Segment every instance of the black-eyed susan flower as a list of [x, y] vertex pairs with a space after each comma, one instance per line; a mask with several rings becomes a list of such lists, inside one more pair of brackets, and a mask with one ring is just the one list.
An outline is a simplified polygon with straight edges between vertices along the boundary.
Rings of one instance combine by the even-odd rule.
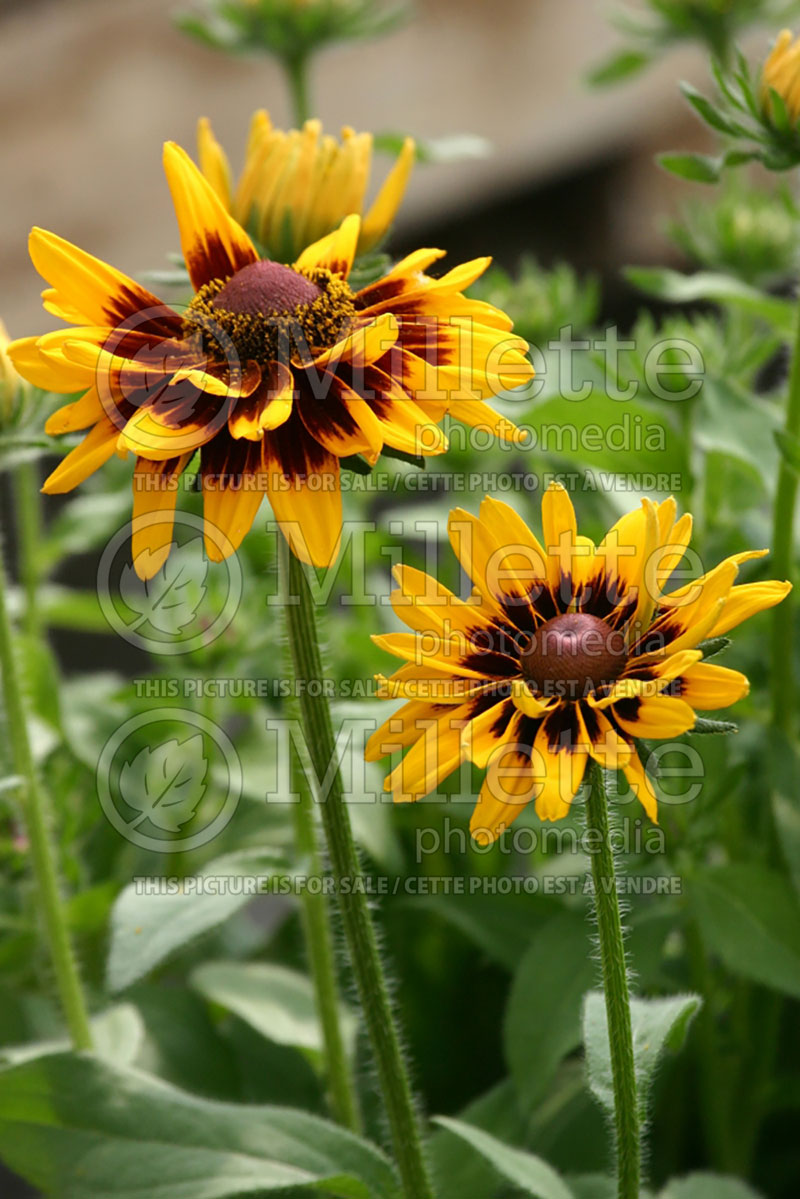
[[474, 260], [434, 279], [425, 272], [443, 253], [427, 248], [407, 256], [378, 281], [354, 294], [347, 282], [360, 235], [361, 219], [353, 213], [332, 233], [306, 248], [291, 268], [259, 257], [253, 243], [185, 152], [169, 142], [164, 159], [194, 297], [182, 312], [165, 304], [138, 283], [54, 234], [34, 228], [29, 242], [33, 263], [50, 285], [43, 294], [45, 308], [74, 327], [14, 342], [8, 351], [22, 376], [50, 391], [85, 393], [49, 417], [48, 433], [90, 430], [45, 482], [45, 492], [69, 492], [116, 453], [134, 455], [133, 559], [140, 577], [151, 578], [169, 554], [178, 477], [198, 452], [208, 556], [217, 561], [234, 551], [250, 527], [265, 493], [296, 556], [315, 565], [330, 565], [338, 551], [342, 526], [339, 458], [360, 453], [373, 464], [385, 446], [414, 455], [442, 454], [448, 443], [438, 424], [445, 413], [513, 440], [514, 427], [482, 401], [532, 376], [525, 342], [511, 334], [511, 321], [496, 308], [461, 294], [487, 267], [489, 259]]
[[761, 100], [765, 112], [772, 113], [772, 94], [773, 90], [782, 100], [791, 123], [795, 126], [800, 118], [800, 38], [795, 38], [790, 30], [784, 29], [779, 35], [762, 68], [761, 81]]
[[650, 818], [657, 819], [656, 794], [637, 753], [636, 739], [667, 739], [692, 729], [697, 710], [716, 710], [737, 701], [749, 690], [744, 674], [703, 660], [702, 642], [721, 635], [756, 612], [779, 603], [791, 586], [781, 582], [735, 583], [740, 564], [767, 551], [738, 553], [695, 581], [665, 591], [689, 544], [692, 522], [688, 514], [676, 520], [676, 501], [650, 502], [620, 519], [598, 546], [578, 534], [574, 510], [566, 490], [553, 483], [542, 502], [543, 543], [539, 541], [510, 506], [486, 497], [477, 519], [459, 508], [450, 513], [449, 540], [475, 589], [464, 602], [424, 573], [399, 565], [392, 600], [395, 612], [414, 631], [375, 637], [376, 644], [406, 662], [390, 679], [378, 676], [383, 698], [405, 698], [406, 704], [371, 736], [366, 751], [370, 761], [408, 747], [408, 752], [385, 782], [397, 801], [415, 801], [429, 794], [466, 759], [487, 772], [470, 826], [474, 839], [488, 844], [500, 834], [532, 799], [540, 819], [558, 820], [568, 812], [591, 757], [607, 769], [621, 769]]
[[[373, 154], [373, 136], [344, 126], [340, 141], [323, 133], [319, 120], [307, 120], [302, 129], [285, 131], [274, 128], [267, 112], [259, 109], [252, 118], [243, 169], [235, 187], [229, 162], [207, 119], [201, 119], [198, 128], [199, 166], [229, 212], [252, 234], [270, 258], [291, 264], [307, 246], [334, 230], [351, 213], [364, 214]], [[401, 204], [414, 163], [414, 140], [406, 137], [398, 156], [362, 220], [357, 245], [357, 255], [371, 250], [384, 239]]]

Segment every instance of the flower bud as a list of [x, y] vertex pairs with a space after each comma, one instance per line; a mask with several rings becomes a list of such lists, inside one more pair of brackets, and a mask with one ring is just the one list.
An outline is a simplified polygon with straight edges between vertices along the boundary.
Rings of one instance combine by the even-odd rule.
[[765, 113], [769, 116], [774, 116], [771, 92], [775, 92], [782, 100], [791, 123], [796, 125], [800, 116], [800, 38], [794, 38], [790, 30], [784, 29], [779, 35], [762, 69], [761, 82], [761, 100]]

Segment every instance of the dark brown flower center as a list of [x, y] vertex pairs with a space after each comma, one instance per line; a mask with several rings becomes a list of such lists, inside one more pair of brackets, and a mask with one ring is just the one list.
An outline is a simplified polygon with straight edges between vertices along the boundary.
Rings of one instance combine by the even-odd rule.
[[238, 364], [253, 360], [262, 365], [275, 361], [307, 363], [318, 353], [345, 337], [354, 324], [356, 314], [354, 296], [346, 281], [322, 268], [304, 273], [271, 261], [259, 261], [243, 268], [230, 278], [209, 281], [195, 295], [184, 317], [186, 336], [199, 336], [212, 357], [227, 362], [233, 370]]
[[211, 302], [213, 307], [232, 313], [256, 316], [260, 314], [278, 315], [291, 313], [301, 306], [311, 304], [323, 294], [322, 289], [309, 279], [288, 267], [272, 261], [258, 261], [243, 268], [227, 281]]
[[554, 617], [538, 629], [521, 655], [522, 675], [538, 695], [546, 697], [556, 696], [577, 700], [596, 691], [599, 687], [613, 683], [620, 675], [626, 659], [623, 634], [610, 628], [603, 620], [587, 614], [575, 613]]

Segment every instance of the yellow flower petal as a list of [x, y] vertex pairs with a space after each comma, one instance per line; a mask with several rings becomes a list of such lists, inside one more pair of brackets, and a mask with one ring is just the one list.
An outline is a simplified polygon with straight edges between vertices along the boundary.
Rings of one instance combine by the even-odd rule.
[[215, 137], [209, 120], [204, 117], [199, 120], [197, 130], [199, 163], [201, 172], [211, 185], [226, 209], [230, 212], [232, 200], [232, 185], [230, 165], [223, 149]]
[[204, 177], [186, 153], [176, 143], [166, 142], [164, 149], [164, 168], [172, 196], [179, 227], [183, 254], [193, 286], [197, 289], [214, 279], [228, 279], [237, 271], [258, 260], [258, 255], [249, 237], [228, 212], [212, 186]]

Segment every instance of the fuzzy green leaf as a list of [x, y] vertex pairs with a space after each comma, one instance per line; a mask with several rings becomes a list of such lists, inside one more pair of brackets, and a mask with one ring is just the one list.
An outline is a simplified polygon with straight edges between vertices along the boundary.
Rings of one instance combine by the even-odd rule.
[[[642, 1118], [646, 1117], [648, 1097], [658, 1060], [666, 1049], [677, 1051], [683, 1043], [689, 1025], [702, 1004], [701, 996], [690, 994], [648, 999], [635, 997], [631, 998], [631, 1016], [638, 1097]], [[608, 1030], [604, 994], [593, 990], [585, 998], [583, 1020], [588, 1078], [590, 1089], [601, 1104], [611, 1115], [614, 1110], [614, 1098]]]
[[39, 1058], [2, 1071], [0, 1094], [0, 1156], [18, 1174], [46, 1194], [71, 1199], [223, 1199], [236, 1196], [318, 1191], [345, 1199], [394, 1199], [398, 1184], [389, 1162], [377, 1148], [323, 1119], [293, 1109], [206, 1101], [135, 1070], [115, 1068], [91, 1056], [66, 1053]]
[[574, 1199], [572, 1192], [560, 1176], [542, 1159], [527, 1151], [513, 1147], [499, 1140], [487, 1132], [456, 1119], [444, 1117], [435, 1117], [434, 1122], [461, 1138], [485, 1158], [507, 1179], [515, 1186], [536, 1199]]

